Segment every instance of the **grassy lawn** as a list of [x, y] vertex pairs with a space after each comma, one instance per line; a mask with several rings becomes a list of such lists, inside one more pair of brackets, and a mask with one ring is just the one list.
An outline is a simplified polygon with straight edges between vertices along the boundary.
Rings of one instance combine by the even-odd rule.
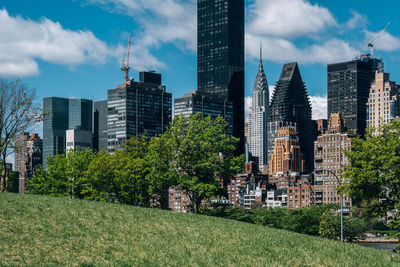
[[377, 250], [318, 238], [220, 218], [133, 207], [121, 205], [38, 196], [0, 193], [0, 265], [68, 265], [99, 266], [103, 265], [126, 266], [400, 266], [400, 256]]

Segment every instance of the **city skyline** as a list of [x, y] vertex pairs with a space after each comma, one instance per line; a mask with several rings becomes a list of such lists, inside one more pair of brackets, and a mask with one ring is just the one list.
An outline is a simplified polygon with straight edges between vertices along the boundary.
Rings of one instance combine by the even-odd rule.
[[[0, 65], [0, 76], [8, 78], [21, 77], [25, 83], [37, 89], [38, 97], [54, 96], [88, 98], [95, 100], [106, 99], [107, 89], [113, 88], [123, 80], [123, 74], [120, 70], [121, 60], [125, 51], [128, 32], [133, 32], [132, 65], [133, 75], [138, 81], [138, 70], [146, 70], [155, 69], [165, 77], [165, 84], [176, 98], [196, 88], [196, 37], [192, 38], [196, 33], [196, 1], [171, 0], [160, 3], [156, 0], [148, 1], [127, 1], [109, 0], [71, 1], [61, 0], [56, 4], [44, 0], [34, 3], [30, 1], [22, 1], [23, 3], [6, 0], [0, 3], [0, 19], [5, 27], [1, 31], [0, 43], [4, 48], [0, 54], [0, 58], [4, 61]], [[389, 1], [379, 7], [363, 0], [350, 3], [344, 1], [326, 2], [293, 0], [277, 1], [258, 1], [246, 1], [246, 74], [245, 91], [246, 101], [250, 100], [253, 80], [257, 71], [259, 42], [263, 40], [265, 73], [272, 86], [277, 81], [282, 64], [297, 60], [301, 70], [312, 100], [323, 101], [319, 103], [313, 102], [313, 119], [326, 115], [326, 64], [351, 60], [357, 52], [368, 53], [367, 37], [378, 31], [390, 20], [391, 24], [386, 33], [381, 35], [376, 44], [375, 54], [385, 61], [385, 72], [389, 72], [394, 81], [399, 80], [400, 73], [397, 73], [395, 63], [399, 57], [400, 40], [395, 36], [400, 36], [395, 10], [400, 4]], [[307, 18], [301, 23], [295, 23], [300, 18]], [[293, 8], [278, 9], [279, 5]], [[163, 33], [160, 29], [170, 29]], [[37, 38], [45, 35], [49, 38]], [[77, 15], [70, 17], [71, 12]]]

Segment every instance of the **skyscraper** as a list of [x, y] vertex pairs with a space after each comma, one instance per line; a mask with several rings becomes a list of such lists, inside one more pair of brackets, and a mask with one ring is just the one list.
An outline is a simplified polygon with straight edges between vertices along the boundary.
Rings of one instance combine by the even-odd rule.
[[93, 104], [92, 100], [82, 99], [70, 99], [55, 97], [48, 97], [43, 99], [43, 110], [48, 113], [45, 117], [43, 123], [43, 165], [47, 167], [47, 157], [64, 153], [66, 146], [66, 131], [70, 129], [78, 129], [92, 132], [92, 114]]
[[[309, 172], [313, 171], [313, 143], [316, 136], [312, 120], [312, 112], [308, 94], [300, 73], [297, 63], [284, 64], [279, 80], [276, 84], [269, 109], [269, 118], [270, 124], [279, 125], [295, 125], [298, 138], [302, 154], [305, 161], [305, 166], [304, 171]], [[269, 139], [273, 139], [271, 136], [277, 134], [269, 131]], [[273, 140], [269, 142], [273, 148]], [[270, 152], [272, 148], [269, 148]]]
[[192, 91], [180, 98], [174, 100], [174, 116], [182, 114], [186, 117], [188, 117], [197, 113], [202, 112], [204, 116], [210, 116], [214, 119], [221, 115], [228, 123], [227, 133], [232, 135], [233, 131], [232, 125], [233, 119], [233, 109], [232, 102], [219, 98], [214, 95], [206, 93], [201, 93], [197, 91]]
[[[347, 133], [346, 123], [343, 114], [337, 113], [330, 115], [328, 127], [327, 131], [318, 137], [314, 144], [315, 154], [315, 189], [315, 203], [319, 205], [324, 204], [335, 203], [339, 204], [340, 197], [337, 190], [339, 184], [334, 175], [338, 176], [339, 179], [344, 167], [349, 163], [344, 151], [347, 150], [351, 150], [351, 138], [355, 136]], [[345, 199], [344, 205], [348, 207], [351, 206], [351, 198], [347, 197]]]
[[108, 113], [107, 100], [102, 100], [104, 101], [98, 101], [94, 102], [93, 121], [93, 148], [98, 151], [103, 150], [107, 151], [107, 119]]
[[260, 171], [264, 171], [264, 166], [268, 165], [268, 133], [267, 129], [268, 123], [269, 91], [266, 76], [264, 72], [261, 51], [260, 54], [260, 59], [258, 71], [253, 89], [252, 106], [250, 107], [249, 120], [248, 144], [249, 148], [249, 160], [253, 161], [257, 164]]
[[244, 0], [198, 0], [198, 91], [214, 94], [223, 99], [227, 99], [233, 103], [233, 135], [241, 139], [239, 146], [238, 153], [244, 153]]
[[400, 87], [394, 82], [389, 80], [389, 73], [380, 72], [376, 72], [374, 82], [372, 83], [367, 104], [367, 126], [368, 128], [372, 127], [376, 128], [385, 124], [387, 124], [396, 118], [400, 116]]
[[166, 92], [166, 87], [161, 85], [161, 74], [150, 72], [140, 73], [140, 81], [136, 82], [132, 80], [126, 81], [115, 89], [108, 90], [108, 111], [107, 128], [108, 136], [107, 140], [108, 144], [108, 151], [113, 152], [117, 149], [119, 149], [121, 144], [130, 138], [143, 134], [148, 137], [152, 137], [162, 133], [170, 123], [172, 118], [172, 94]]
[[366, 55], [351, 61], [333, 64], [328, 64], [328, 117], [333, 113], [343, 113], [348, 129], [353, 131], [363, 137], [366, 127], [366, 106], [368, 99], [371, 84], [375, 77], [375, 71], [383, 72], [383, 64], [380, 60], [372, 58], [368, 55]]

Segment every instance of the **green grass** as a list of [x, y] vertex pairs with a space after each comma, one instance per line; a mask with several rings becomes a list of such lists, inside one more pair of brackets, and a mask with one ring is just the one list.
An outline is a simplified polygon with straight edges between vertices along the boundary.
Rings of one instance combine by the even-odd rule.
[[133, 207], [122, 205], [28, 195], [19, 195], [0, 193], [0, 265], [53, 265], [70, 266], [78, 265], [87, 266], [111, 265], [118, 266], [400, 266], [400, 256], [390, 253], [362, 247], [318, 238], [220, 218]]

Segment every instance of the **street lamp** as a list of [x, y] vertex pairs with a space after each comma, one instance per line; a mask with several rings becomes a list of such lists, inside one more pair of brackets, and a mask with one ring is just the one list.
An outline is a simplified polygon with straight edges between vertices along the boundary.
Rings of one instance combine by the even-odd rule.
[[[340, 193], [340, 197], [341, 213], [341, 242], [343, 242], [343, 195], [344, 194]], [[337, 177], [335, 173], [329, 170], [326, 170], [327, 172], [332, 174], [335, 177], [339, 184], [339, 186], [342, 186], [342, 184], [341, 180]]]

